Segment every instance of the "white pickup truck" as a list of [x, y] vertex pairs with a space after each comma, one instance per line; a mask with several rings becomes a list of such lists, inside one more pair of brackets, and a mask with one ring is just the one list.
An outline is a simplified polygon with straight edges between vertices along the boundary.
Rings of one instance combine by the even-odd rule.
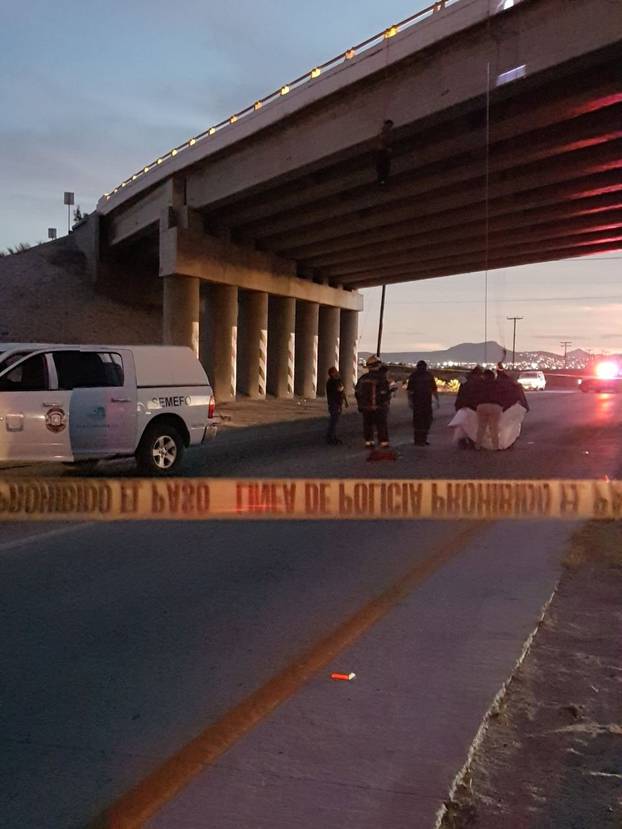
[[203, 367], [190, 349], [172, 346], [126, 346], [19, 344], [0, 343], [0, 461], [52, 462], [91, 465], [102, 459], [134, 456], [143, 474], [170, 474], [178, 469], [186, 447], [201, 444], [215, 435], [217, 428], [213, 391]]

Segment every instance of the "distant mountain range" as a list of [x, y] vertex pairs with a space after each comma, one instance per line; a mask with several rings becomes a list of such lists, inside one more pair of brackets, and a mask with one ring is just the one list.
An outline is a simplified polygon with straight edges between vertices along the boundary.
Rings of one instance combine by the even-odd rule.
[[[483, 362], [485, 350], [484, 343], [462, 343], [442, 351], [398, 352], [383, 352], [382, 357], [385, 361], [395, 363], [415, 363], [420, 360], [424, 360], [431, 364], [449, 363], [466, 364]], [[516, 363], [548, 363], [552, 364], [563, 360], [563, 355], [548, 351], [516, 352]], [[512, 362], [512, 351], [505, 349], [494, 340], [487, 343], [487, 359], [489, 363], [506, 362]], [[568, 364], [585, 364], [590, 361], [591, 355], [583, 349], [577, 349], [568, 352]], [[361, 352], [361, 357], [369, 356], [370, 352]]]

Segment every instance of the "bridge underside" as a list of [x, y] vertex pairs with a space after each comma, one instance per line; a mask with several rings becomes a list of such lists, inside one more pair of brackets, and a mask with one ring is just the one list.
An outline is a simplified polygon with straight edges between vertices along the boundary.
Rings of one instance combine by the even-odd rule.
[[232, 239], [296, 262], [301, 275], [354, 289], [613, 251], [622, 247], [622, 70], [618, 56], [605, 53], [563, 67], [563, 71], [518, 83], [492, 91], [489, 107], [484, 96], [462, 108], [395, 132], [390, 180], [385, 186], [378, 183], [374, 153], [371, 149], [295, 177], [234, 196], [202, 210], [206, 229], [226, 230]]
[[[313, 90], [293, 91], [269, 113], [257, 112], [247, 132], [229, 132], [197, 146], [202, 154], [164, 163], [102, 204], [101, 273], [146, 288], [160, 276], [164, 340], [193, 346], [207, 365], [221, 397], [243, 394], [312, 395], [321, 391], [328, 366], [341, 365], [349, 389], [356, 378], [357, 312], [362, 308], [361, 288], [622, 250], [622, 6], [563, 0], [524, 0], [507, 14], [489, 14], [494, 0], [464, 0], [375, 50]], [[393, 121], [389, 180], [380, 183], [377, 164], [380, 129], [387, 118]]]

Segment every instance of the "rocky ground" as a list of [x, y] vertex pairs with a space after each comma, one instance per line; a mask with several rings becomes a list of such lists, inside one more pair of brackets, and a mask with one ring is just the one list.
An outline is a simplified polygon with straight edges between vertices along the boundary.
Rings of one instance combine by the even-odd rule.
[[123, 304], [97, 292], [87, 271], [86, 259], [71, 237], [64, 237], [56, 241], [40, 245], [20, 253], [0, 257], [0, 342], [54, 342], [79, 343], [104, 342], [145, 343], [161, 341], [161, 315], [152, 309], [134, 305]]
[[441, 825], [448, 829], [621, 829], [622, 819], [622, 522], [586, 525], [576, 536], [566, 559], [566, 567], [557, 592], [537, 632], [530, 651], [512, 679], [507, 693], [492, 716], [484, 737]]

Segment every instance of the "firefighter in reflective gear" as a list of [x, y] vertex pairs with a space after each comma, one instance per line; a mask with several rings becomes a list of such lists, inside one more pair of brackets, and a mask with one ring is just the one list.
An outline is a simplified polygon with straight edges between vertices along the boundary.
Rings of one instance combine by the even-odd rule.
[[367, 373], [361, 376], [356, 385], [355, 394], [359, 410], [363, 416], [363, 425], [365, 445], [369, 448], [375, 447], [375, 432], [382, 448], [389, 447], [389, 442], [387, 418], [392, 393], [386, 370], [377, 356], [373, 355], [366, 360]]

